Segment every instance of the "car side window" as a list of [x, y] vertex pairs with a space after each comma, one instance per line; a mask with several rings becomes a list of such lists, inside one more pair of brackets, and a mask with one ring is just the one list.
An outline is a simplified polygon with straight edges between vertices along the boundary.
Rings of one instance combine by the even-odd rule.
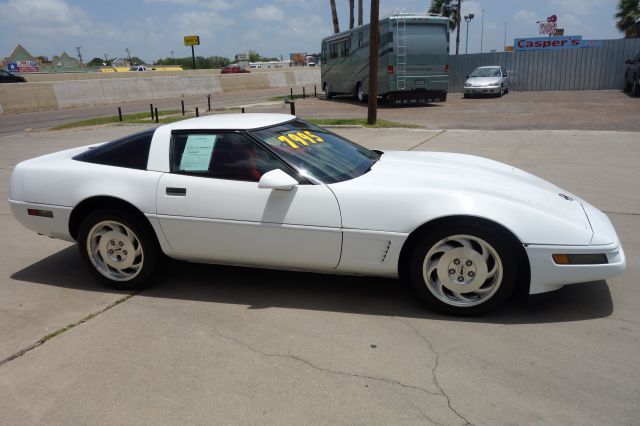
[[3, 70], [0, 70], [0, 76], [9, 76], [9, 73]]
[[171, 172], [212, 178], [256, 182], [268, 171], [280, 169], [291, 175], [287, 167], [270, 153], [245, 136], [234, 132], [223, 132], [219, 133], [179, 133], [173, 135], [171, 145]]

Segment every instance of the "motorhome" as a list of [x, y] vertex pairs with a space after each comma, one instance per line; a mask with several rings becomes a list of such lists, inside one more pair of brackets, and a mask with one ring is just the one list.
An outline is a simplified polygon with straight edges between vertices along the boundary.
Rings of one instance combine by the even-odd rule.
[[[377, 94], [382, 98], [397, 103], [437, 102], [446, 100], [448, 88], [449, 30], [449, 19], [438, 15], [418, 13], [402, 13], [388, 16], [379, 20], [379, 49]], [[336, 94], [352, 94], [358, 101], [365, 102], [369, 92], [369, 73], [370, 25], [368, 24], [324, 38], [321, 47], [321, 75], [322, 87], [328, 99]]]

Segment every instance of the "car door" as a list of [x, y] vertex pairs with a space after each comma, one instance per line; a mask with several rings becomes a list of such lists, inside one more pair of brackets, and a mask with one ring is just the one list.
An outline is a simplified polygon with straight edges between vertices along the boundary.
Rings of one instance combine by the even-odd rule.
[[510, 78], [505, 69], [501, 69], [501, 71], [504, 87], [508, 90], [510, 90]]
[[[190, 260], [261, 266], [300, 268], [319, 270], [335, 268], [339, 261], [342, 241], [340, 212], [336, 198], [326, 185], [307, 184], [287, 166], [257, 143], [238, 132], [181, 131], [172, 133], [171, 148], [171, 172], [161, 176], [157, 191], [157, 212], [161, 227], [173, 251], [174, 257]], [[291, 190], [262, 189], [257, 186], [262, 174], [275, 169], [280, 169], [302, 182]]]

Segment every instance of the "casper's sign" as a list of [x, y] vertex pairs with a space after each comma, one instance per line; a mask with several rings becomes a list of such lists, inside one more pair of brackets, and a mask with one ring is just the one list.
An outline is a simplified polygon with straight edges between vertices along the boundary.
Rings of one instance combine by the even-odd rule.
[[537, 50], [552, 50], [583, 47], [582, 36], [563, 36], [559, 37], [548, 37], [514, 39], [514, 50], [518, 51]]

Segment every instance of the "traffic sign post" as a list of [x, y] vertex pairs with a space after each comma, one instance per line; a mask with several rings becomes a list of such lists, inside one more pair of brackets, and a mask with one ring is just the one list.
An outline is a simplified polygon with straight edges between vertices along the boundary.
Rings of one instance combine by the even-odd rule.
[[199, 36], [195, 35], [196, 36], [184, 36], [184, 45], [187, 46], [191, 46], [192, 54], [192, 61], [193, 69], [196, 69], [195, 55], [194, 46], [200, 44]]

